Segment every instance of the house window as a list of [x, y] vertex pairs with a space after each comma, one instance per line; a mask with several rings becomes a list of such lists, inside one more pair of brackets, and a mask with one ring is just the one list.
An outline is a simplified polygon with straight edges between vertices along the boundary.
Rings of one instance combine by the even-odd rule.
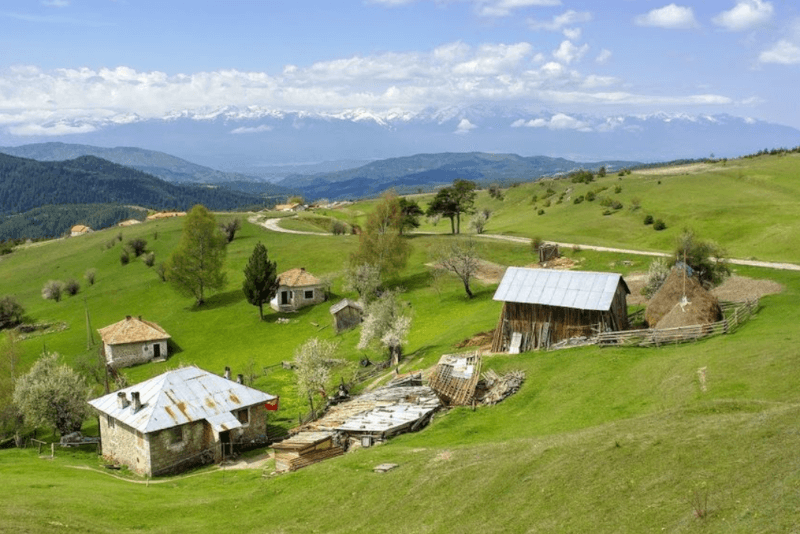
[[115, 419], [109, 415], [107, 415], [107, 425], [109, 429], [111, 429], [115, 428]]
[[178, 426], [171, 428], [167, 429], [169, 444], [173, 445], [182, 443], [184, 439], [183, 432], [183, 426]]
[[304, 293], [304, 297], [306, 300], [310, 300], [314, 298], [314, 293], [313, 289], [311, 290], [305, 290]]
[[235, 412], [236, 417], [243, 426], [249, 426], [249, 408], [245, 408]]

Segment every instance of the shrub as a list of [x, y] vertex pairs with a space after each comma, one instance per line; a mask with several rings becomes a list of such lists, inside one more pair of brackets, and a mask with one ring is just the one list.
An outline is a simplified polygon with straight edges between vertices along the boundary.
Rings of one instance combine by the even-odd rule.
[[572, 251], [577, 254], [578, 253], [582, 250], [579, 244], [574, 244], [572, 247]]
[[139, 238], [130, 239], [127, 243], [127, 247], [130, 252], [134, 254], [135, 257], [139, 257], [145, 252], [147, 243], [145, 239]]
[[[503, 197], [500, 185], [496, 183], [491, 183], [488, 188], [488, 192], [491, 197], [502, 201]], [[514, 187], [513, 185], [512, 183], [512, 187]]]
[[94, 284], [96, 277], [96, 269], [92, 268], [86, 270], [84, 277], [89, 284], [92, 285]]
[[158, 231], [154, 231], [153, 236], [153, 240], [158, 240]]
[[73, 296], [77, 294], [80, 289], [80, 285], [78, 281], [74, 279], [71, 279], [66, 282], [64, 286], [64, 290], [69, 296]]
[[605, 216], [614, 215], [612, 214], [616, 213], [611, 210], [607, 209], [603, 211], [602, 215]]
[[605, 197], [602, 197], [599, 203], [602, 207], [610, 207], [612, 203], [612, 199], [609, 197], [603, 196]]
[[545, 213], [544, 209], [539, 209], [537, 213], [537, 215], [544, 215]]
[[538, 250], [540, 246], [544, 243], [543, 239], [539, 236], [536, 236], [531, 239], [531, 250], [533, 254], [538, 254]]
[[633, 197], [630, 202], [629, 210], [632, 212], [638, 211], [641, 207], [641, 199], [638, 197]]
[[162, 282], [166, 282], [166, 266], [164, 262], [161, 262], [155, 269], [157, 274], [161, 280]]
[[596, 195], [594, 191], [588, 191], [585, 196], [585, 200], [591, 202], [595, 200], [596, 199]]
[[584, 200], [584, 196], [582, 195], [574, 198], [573, 201], [574, 204], [579, 204], [583, 202]]
[[536, 194], [535, 193], [532, 197], [531, 201], [532, 203], [536, 203], [538, 200], [538, 195]]
[[642, 289], [642, 294], [648, 298], [651, 298], [661, 286], [668, 275], [670, 270], [668, 263], [664, 258], [656, 258], [650, 264], [644, 286]]
[[22, 317], [24, 314], [24, 309], [14, 296], [5, 296], [0, 299], [0, 329], [2, 329], [16, 326], [22, 321]]
[[343, 235], [347, 233], [347, 228], [346, 224], [341, 221], [333, 219], [335, 220], [331, 220], [330, 229], [331, 233], [335, 235]]
[[547, 208], [551, 206], [551, 203], [549, 199], [548, 199], [544, 201], [543, 206], [543, 207]]
[[51, 280], [46, 282], [42, 290], [42, 297], [47, 300], [54, 300], [58, 303], [61, 299], [64, 288], [63, 282], [55, 280]]
[[616, 185], [614, 189], [615, 193], [618, 194], [622, 192], [622, 186], [620, 185]]
[[622, 209], [623, 205], [620, 201], [616, 200], [613, 200], [610, 206], [611, 208], [615, 210], [619, 210]]
[[653, 224], [654, 220], [653, 216], [648, 214], [644, 218], [644, 225], [648, 225]]
[[122, 231], [119, 231], [116, 237], [117, 239], [117, 240], [121, 242], [123, 240], [123, 236]]
[[656, 219], [653, 225], [654, 230], [659, 231], [666, 229], [666, 224], [660, 219]]
[[154, 265], [155, 259], [155, 253], [151, 251], [143, 256], [143, 261], [147, 267], [151, 267]]
[[127, 251], [123, 250], [120, 256], [120, 261], [121, 265], [126, 265], [130, 262], [130, 257]]
[[108, 249], [109, 249], [115, 246], [116, 242], [116, 238], [114, 238], [106, 243], [105, 248]]

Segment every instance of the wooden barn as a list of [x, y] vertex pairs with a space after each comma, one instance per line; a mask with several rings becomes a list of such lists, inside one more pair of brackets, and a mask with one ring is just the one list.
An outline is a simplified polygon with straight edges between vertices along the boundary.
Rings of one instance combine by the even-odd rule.
[[334, 328], [337, 333], [345, 331], [362, 323], [363, 307], [357, 302], [344, 298], [330, 308], [330, 312], [333, 317]]
[[504, 303], [497, 328], [493, 340], [492, 351], [516, 353], [547, 347], [564, 339], [591, 335], [599, 331], [620, 331], [628, 328], [626, 296], [631, 292], [620, 274], [574, 271], [562, 271], [513, 267], [509, 266], [493, 298]]

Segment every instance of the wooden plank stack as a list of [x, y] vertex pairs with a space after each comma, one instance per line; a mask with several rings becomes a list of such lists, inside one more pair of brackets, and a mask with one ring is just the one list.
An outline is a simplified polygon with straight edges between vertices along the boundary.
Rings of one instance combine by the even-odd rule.
[[290, 438], [274, 445], [276, 472], [286, 472], [293, 471], [336, 456], [342, 455], [345, 451], [342, 447], [334, 443], [334, 434], [330, 432], [302, 432]]

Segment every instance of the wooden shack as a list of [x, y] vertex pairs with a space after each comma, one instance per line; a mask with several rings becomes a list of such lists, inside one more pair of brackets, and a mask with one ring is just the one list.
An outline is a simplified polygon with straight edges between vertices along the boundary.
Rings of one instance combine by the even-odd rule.
[[345, 298], [330, 307], [330, 312], [333, 317], [334, 330], [338, 333], [353, 328], [361, 323], [363, 319], [363, 307], [357, 302]]
[[516, 353], [547, 347], [562, 340], [577, 337], [588, 337], [599, 332], [624, 330], [628, 328], [626, 295], [631, 292], [620, 274], [577, 271], [560, 271], [514, 267], [509, 266], [493, 298], [504, 303], [492, 343], [492, 351]]
[[287, 472], [296, 470], [332, 457], [338, 456], [344, 453], [344, 449], [334, 442], [334, 432], [300, 432], [294, 436], [279, 443], [274, 444], [276, 472]]

